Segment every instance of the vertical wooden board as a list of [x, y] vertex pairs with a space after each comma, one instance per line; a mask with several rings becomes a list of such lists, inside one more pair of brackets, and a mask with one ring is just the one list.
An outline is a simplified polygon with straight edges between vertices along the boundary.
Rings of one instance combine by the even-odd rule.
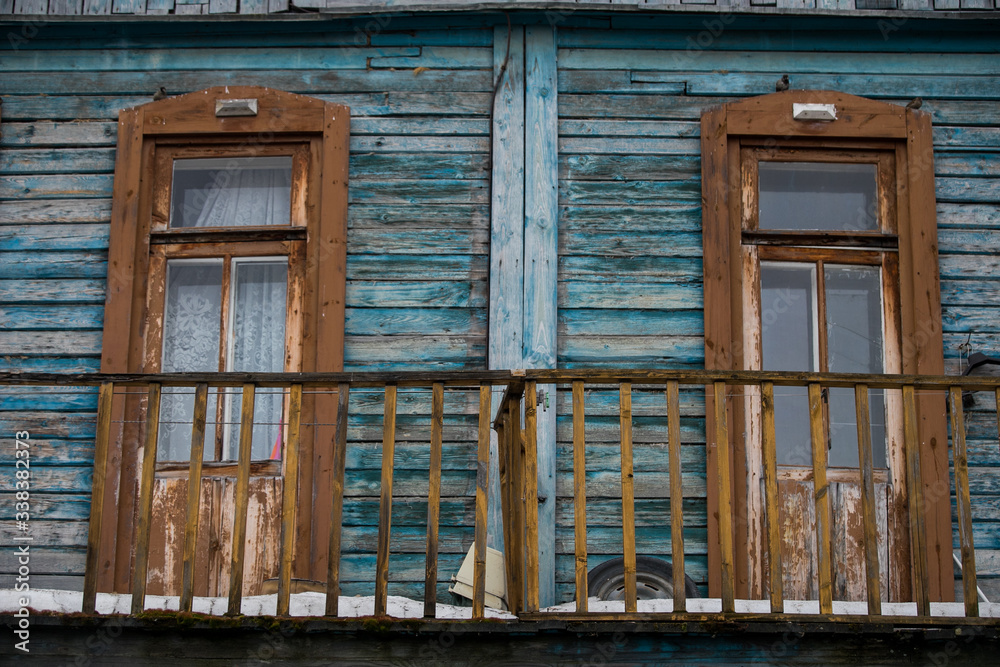
[[621, 382], [620, 389], [621, 483], [624, 574], [624, 600], [626, 612], [637, 612], [636, 572], [636, 545], [634, 503], [634, 482], [632, 448], [632, 399], [630, 382]]
[[815, 506], [813, 500], [813, 483], [783, 479], [778, 482], [779, 511], [781, 543], [781, 557], [784, 600], [817, 600], [818, 592], [815, 554], [817, 550], [815, 522]]
[[906, 477], [908, 496], [908, 509], [912, 559], [913, 563], [912, 575], [914, 598], [917, 603], [917, 613], [921, 616], [930, 616], [930, 607], [929, 583], [927, 575], [928, 565], [926, 545], [925, 516], [921, 478], [921, 448], [918, 433], [916, 403], [914, 387], [910, 385], [902, 387], [904, 417], [904, 436], [907, 466]]
[[829, 486], [831, 513], [831, 554], [833, 565], [833, 599], [839, 600], [860, 601], [866, 599], [866, 580], [865, 571], [863, 514], [861, 508], [861, 489], [858, 484], [845, 482], [831, 482]]
[[493, 369], [522, 368], [524, 274], [523, 269], [524, 247], [524, 137], [525, 127], [524, 104], [524, 34], [522, 26], [515, 26], [508, 35], [507, 27], [496, 27], [494, 34], [494, 75], [498, 84], [492, 116], [492, 160], [490, 266], [490, 336], [489, 367]]
[[[491, 115], [491, 213], [489, 289], [489, 335], [488, 365], [491, 370], [523, 367], [523, 307], [524, 285], [523, 265], [524, 241], [524, 28], [516, 25], [509, 32], [505, 25], [494, 28], [494, 61], [495, 97]], [[488, 535], [489, 546], [503, 551], [503, 532], [501, 517], [497, 437], [492, 433], [490, 441]]]
[[586, 508], [586, 464], [585, 405], [584, 382], [574, 380], [572, 388], [573, 446], [573, 480], [575, 569], [576, 612], [587, 612], [588, 587]]
[[82, 610], [86, 615], [94, 613], [96, 606], [96, 595], [99, 583], [98, 563], [101, 553], [103, 522], [106, 507], [104, 494], [106, 486], [109, 443], [111, 431], [111, 416], [114, 397], [114, 383], [103, 383], [99, 390], [98, 409], [95, 439], [94, 472], [92, 479], [90, 512], [85, 567], [85, 577]]
[[242, 585], [244, 596], [260, 595], [262, 582], [277, 577], [279, 572], [281, 535], [281, 505], [283, 485], [281, 477], [254, 477], [250, 482], [247, 509], [247, 526], [244, 544], [245, 562]]
[[207, 411], [207, 402], [208, 384], [200, 383], [196, 388], [194, 411], [192, 422], [191, 453], [188, 478], [185, 526], [183, 543], [180, 611], [191, 611], [193, 600], [196, 551], [200, 512], [199, 503], [201, 495], [201, 486]]
[[668, 381], [666, 392], [669, 436], [668, 445], [670, 497], [671, 535], [672, 540], [671, 553], [674, 580], [681, 583], [681, 585], [675, 585], [673, 599], [675, 612], [685, 611], [686, 607], [685, 587], [682, 583], [685, 579], [685, 561], [683, 531], [684, 526], [683, 511], [683, 486], [681, 460], [679, 390], [677, 381]]
[[476, 478], [475, 540], [474, 545], [473, 619], [484, 619], [485, 587], [485, 569], [487, 526], [487, 496], [490, 450], [490, 424], [492, 391], [490, 385], [484, 384], [480, 386]]
[[[538, 497], [539, 491], [537, 483], [539, 476], [537, 452], [537, 424], [538, 420], [537, 389], [535, 382], [531, 381], [526, 383], [524, 413], [524, 474], [525, 486], [523, 490], [525, 498], [525, 568], [523, 573], [526, 578], [525, 610], [530, 612], [539, 610], [539, 557], [540, 537]], [[514, 420], [520, 418], [520, 406], [512, 405], [511, 416], [512, 427], [516, 429], [520, 426]], [[554, 559], [553, 557], [552, 587], [554, 596]], [[554, 497], [551, 504], [554, 509]]]
[[[723, 613], [735, 611], [734, 568], [734, 553], [732, 524], [733, 518], [730, 465], [730, 450], [727, 403], [727, 389], [724, 382], [714, 382], [713, 387], [712, 404], [714, 408], [714, 426], [717, 474], [717, 506], [718, 516], [717, 523], [719, 546], [719, 557], [718, 566], [721, 573], [719, 587], [721, 594]], [[710, 548], [709, 568], [712, 567]], [[710, 514], [708, 523], [712, 523]]]
[[160, 384], [150, 383], [148, 391], [146, 434], [142, 449], [143, 453], [140, 474], [138, 514], [136, 521], [135, 555], [133, 568], [131, 614], [143, 613], [146, 592], [153, 498], [156, 455], [160, 408]]
[[144, 14], [146, 9], [146, 0], [113, 0], [112, 13], [117, 14]]
[[232, 547], [230, 563], [230, 580], [227, 615], [235, 615], [240, 613], [243, 594], [243, 577], [245, 569], [245, 538], [247, 533], [250, 468], [255, 396], [255, 384], [244, 384], [242, 388], [241, 415], [238, 463], [238, 468], [234, 496]]
[[298, 500], [298, 478], [302, 397], [302, 384], [291, 385], [288, 407], [287, 444], [283, 458], [283, 478], [291, 481], [283, 486], [284, 490], [281, 503], [280, 567], [276, 615], [282, 616], [288, 614], [289, 606], [290, 584], [294, 555], [296, 528], [296, 511]]
[[956, 503], [958, 512], [958, 527], [962, 567], [963, 591], [966, 615], [970, 617], [979, 616], [979, 606], [977, 586], [977, 578], [971, 507], [965, 426], [964, 420], [962, 391], [960, 387], [951, 387], [949, 394], [949, 410], [951, 417], [952, 446], [954, 465]]
[[[552, 27], [530, 26], [525, 29], [525, 159], [523, 339], [523, 366], [531, 368], [555, 368], [557, 351], [558, 179], [558, 129], [555, 31]], [[538, 386], [541, 408], [537, 414], [537, 494], [544, 499], [539, 508], [539, 601], [542, 608], [555, 604], [555, 452], [556, 440], [555, 385]]]
[[14, 14], [27, 15], [46, 15], [48, 11], [49, 0], [15, 0], [14, 7]]
[[188, 480], [177, 478], [159, 478], [154, 481], [149, 553], [148, 576], [146, 591], [147, 595], [178, 595], [183, 574], [184, 518], [188, 488]]
[[338, 387], [338, 402], [334, 448], [334, 468], [332, 478], [331, 507], [328, 532], [329, 536], [328, 549], [327, 594], [325, 612], [327, 616], [337, 616], [339, 611], [341, 546], [342, 538], [342, 523], [344, 500], [344, 490], [350, 391], [350, 385], [342, 382]]
[[[816, 553], [820, 609], [821, 614], [832, 614], [832, 585], [831, 524], [830, 492], [827, 477], [827, 434], [823, 417], [823, 408], [822, 389], [817, 383], [810, 383], [808, 387], [810, 430], [811, 437], [817, 549]], [[820, 314], [821, 321], [824, 316]]]
[[385, 386], [380, 496], [374, 610], [375, 616], [385, 616], [387, 608], [387, 597], [389, 570], [389, 552], [390, 546], [394, 461], [396, 432], [397, 388], [393, 385]]
[[772, 612], [779, 613], [783, 611], [783, 588], [782, 569], [781, 526], [778, 508], [778, 494], [774, 413], [774, 388], [771, 382], [763, 382], [761, 389], [761, 436], [764, 488], [765, 515], [767, 527], [767, 549], [769, 596]]
[[855, 400], [859, 460], [861, 469], [860, 506], [862, 525], [862, 547], [864, 554], [866, 598], [870, 615], [881, 614], [880, 570], [878, 556], [878, 545], [879, 539], [875, 511], [875, 493], [868, 390], [867, 385], [855, 385]]
[[427, 538], [425, 570], [424, 618], [432, 618], [436, 616], [436, 599], [438, 538], [440, 510], [442, 451], [442, 435], [444, 404], [444, 392], [442, 383], [434, 383], [432, 389], [432, 402], [428, 498]]
[[83, 5], [83, 0], [49, 0], [49, 12], [53, 15], [77, 15], [81, 14]]

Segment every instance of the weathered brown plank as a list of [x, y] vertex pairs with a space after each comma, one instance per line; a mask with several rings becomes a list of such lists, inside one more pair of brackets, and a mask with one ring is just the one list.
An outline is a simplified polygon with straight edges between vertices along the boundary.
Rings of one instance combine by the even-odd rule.
[[903, 386], [902, 392], [904, 415], [904, 444], [907, 466], [906, 478], [908, 497], [908, 508], [911, 545], [913, 591], [916, 599], [918, 616], [930, 616], [930, 602], [927, 575], [927, 562], [924, 508], [922, 497], [920, 444], [917, 426], [915, 391], [912, 385]]
[[965, 612], [967, 617], [979, 617], [979, 606], [977, 586], [977, 576], [973, 538], [968, 466], [962, 392], [961, 387], [952, 387], [949, 392], [949, 410], [951, 418], [952, 443], [958, 518], [958, 527], [962, 565], [962, 575]]
[[474, 619], [482, 619], [485, 615], [485, 574], [487, 515], [487, 494], [490, 432], [491, 386], [485, 383], [480, 386], [479, 426], [477, 450], [476, 501], [476, 512], [474, 554], [473, 608], [472, 615]]
[[196, 551], [200, 513], [200, 499], [207, 412], [208, 383], [200, 383], [196, 386], [192, 421], [191, 444], [191, 452], [188, 479], [188, 494], [183, 548], [182, 581], [182, 588], [180, 600], [180, 611], [191, 612], [194, 594], [194, 582]]
[[859, 460], [861, 464], [861, 497], [865, 561], [866, 565], [868, 614], [873, 616], [881, 614], [881, 599], [878, 544], [878, 528], [876, 520], [875, 497], [868, 388], [866, 384], [857, 384], [855, 388], [856, 418], [857, 424]]
[[327, 585], [327, 592], [325, 612], [327, 616], [337, 617], [339, 609], [342, 529], [348, 421], [350, 384], [341, 382], [338, 386], [338, 404], [333, 456], [334, 460], [334, 468], [332, 482], [332, 498], [329, 533]]
[[436, 595], [437, 573], [438, 538], [440, 511], [442, 452], [442, 433], [444, 401], [443, 384], [433, 382], [432, 393], [429, 481], [427, 517], [427, 543], [425, 573], [424, 618], [434, 618], [436, 614]]
[[243, 577], [249, 494], [249, 482], [255, 397], [255, 384], [243, 384], [242, 393], [241, 418], [237, 478], [235, 490], [231, 550], [229, 593], [227, 615], [237, 615], [241, 613], [241, 602], [243, 587]]
[[585, 406], [584, 385], [583, 381], [574, 381], [572, 387], [573, 443], [573, 486], [575, 567], [576, 607], [577, 612], [588, 612], [588, 592], [586, 494], [586, 469]]
[[155, 474], [156, 454], [159, 419], [161, 387], [158, 383], [150, 383], [148, 391], [146, 437], [144, 442], [142, 464], [140, 476], [138, 519], [136, 532], [135, 555], [132, 584], [131, 614], [137, 614], [144, 611], [145, 596], [149, 556], [150, 532], [152, 517], [153, 485]]
[[100, 554], [100, 549], [104, 508], [104, 495], [107, 471], [107, 463], [111, 425], [111, 411], [114, 389], [113, 383], [108, 382], [101, 385], [99, 391], [97, 422], [97, 431], [95, 440], [94, 467], [89, 525], [87, 541], [83, 603], [82, 610], [84, 614], [95, 614], [98, 579], [98, 561]]
[[385, 407], [383, 428], [381, 487], [378, 535], [374, 612], [376, 616], [385, 616], [387, 607], [387, 599], [392, 500], [392, 488], [394, 465], [396, 413], [396, 400], [397, 388], [393, 385], [387, 385], [385, 389]]
[[718, 500], [717, 504], [721, 570], [722, 611], [726, 613], [735, 611], [734, 567], [734, 549], [733, 542], [729, 440], [725, 382], [713, 382], [713, 394], [715, 413], [715, 425], [716, 461], [718, 481]]
[[[525, 466], [525, 538], [526, 566], [524, 574], [527, 578], [526, 591], [525, 610], [531, 612], [539, 610], [539, 567], [538, 482], [537, 443], [537, 403], [536, 382], [526, 382], [525, 401]], [[519, 410], [517, 415], [512, 414], [512, 419], [520, 419]], [[513, 428], [518, 428], [519, 424], [514, 423]]]
[[816, 383], [810, 383], [808, 387], [810, 425], [813, 471], [813, 491], [816, 515], [817, 548], [817, 567], [818, 571], [820, 614], [832, 614], [832, 571], [829, 485], [827, 481], [827, 438], [823, 414], [822, 387]]
[[302, 399], [302, 384], [292, 384], [289, 393], [287, 439], [284, 454], [284, 479], [281, 515], [281, 538], [279, 576], [276, 609], [276, 616], [287, 616], [289, 612], [289, 601], [293, 559], [296, 518], [296, 509], [298, 501], [297, 484], [298, 472]]
[[671, 534], [672, 542], [671, 556], [674, 582], [673, 599], [674, 604], [673, 611], [680, 612], [686, 611], [685, 570], [683, 529], [684, 525], [683, 512], [683, 484], [681, 464], [681, 440], [679, 394], [679, 384], [675, 381], [669, 381], [666, 386], [667, 413], [669, 434], [668, 439], [669, 472], [670, 480]]
[[764, 488], [769, 568], [770, 603], [772, 613], [783, 613], [783, 591], [781, 545], [781, 525], [778, 506], [778, 491], [776, 461], [776, 449], [774, 411], [774, 393], [773, 382], [764, 382], [761, 386], [762, 457], [763, 461]]
[[637, 611], [636, 572], [634, 499], [634, 483], [632, 459], [632, 427], [631, 382], [621, 382], [619, 391], [620, 395], [621, 461], [623, 539], [623, 548], [625, 587], [625, 613], [633, 613]]

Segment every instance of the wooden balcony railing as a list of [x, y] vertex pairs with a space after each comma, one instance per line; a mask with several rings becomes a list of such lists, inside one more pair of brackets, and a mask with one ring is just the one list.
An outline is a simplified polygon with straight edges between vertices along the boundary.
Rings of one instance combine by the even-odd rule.
[[[336, 618], [343, 583], [342, 560], [351, 397], [358, 391], [379, 392], [384, 408], [381, 424], [381, 457], [374, 581], [375, 615], [386, 615], [389, 590], [399, 390], [423, 392], [431, 401], [411, 414], [426, 422], [428, 455], [423, 596], [425, 618], [433, 618], [440, 595], [439, 548], [442, 495], [442, 454], [446, 394], [467, 396], [466, 423], [475, 427], [472, 540], [474, 559], [472, 618], [485, 618], [491, 428], [497, 432], [507, 600], [509, 611], [529, 619], [539, 613], [538, 384], [554, 385], [570, 399], [562, 403], [561, 417], [571, 432], [571, 459], [560, 470], [569, 471], [560, 497], [572, 503], [573, 615], [588, 614], [593, 618], [629, 618], [638, 613], [635, 447], [633, 440], [633, 395], [642, 391], [647, 418], [650, 392], [663, 397], [654, 417], [666, 426], [666, 486], [657, 497], [669, 499], [670, 557], [675, 582], [685, 581], [686, 474], [682, 464], [682, 390], [704, 392], [707, 415], [688, 408], [688, 417], [713, 423], [717, 477], [706, 481], [717, 486], [719, 569], [722, 613], [737, 613], [733, 481], [730, 456], [733, 392], [760, 400], [761, 458], [766, 594], [771, 615], [787, 612], [782, 586], [782, 557], [775, 441], [774, 388], [796, 386], [808, 389], [819, 614], [834, 619], [831, 513], [822, 401], [823, 390], [835, 387], [853, 388], [856, 402], [863, 561], [867, 616], [884, 616], [885, 572], [880, 558], [868, 399], [871, 388], [897, 392], [904, 447], [911, 591], [917, 617], [932, 617], [927, 576], [925, 517], [917, 417], [918, 393], [946, 396], [951, 428], [951, 462], [957, 518], [965, 618], [980, 617], [962, 392], [988, 392], [1000, 400], [1000, 378], [891, 376], [698, 371], [533, 371], [402, 374], [225, 374], [93, 375], [0, 374], [0, 385], [98, 386], [98, 401], [92, 499], [87, 548], [83, 612], [95, 614], [101, 538], [116, 528], [104, 503], [109, 451], [115, 425], [113, 404], [126, 392], [145, 395], [131, 587], [131, 613], [144, 611], [149, 565], [160, 404], [163, 388], [188, 387], [195, 395], [188, 469], [179, 608], [190, 612], [194, 597], [204, 451], [209, 392], [238, 387], [242, 396], [228, 590], [228, 614], [241, 613], [255, 396], [259, 388], [280, 388], [286, 397], [283, 415], [283, 479], [298, 479], [303, 423], [303, 394], [323, 392], [336, 397], [336, 415], [311, 416], [311, 425], [333, 418], [331, 501], [325, 615]], [[624, 605], [622, 613], [588, 612], [587, 395], [594, 391], [616, 391], [619, 437], [620, 484], [612, 495], [620, 501], [624, 571]], [[296, 483], [281, 489], [276, 612], [280, 617], [289, 613], [297, 514], [301, 506]], [[691, 613], [684, 585], [673, 586], [672, 616]]]

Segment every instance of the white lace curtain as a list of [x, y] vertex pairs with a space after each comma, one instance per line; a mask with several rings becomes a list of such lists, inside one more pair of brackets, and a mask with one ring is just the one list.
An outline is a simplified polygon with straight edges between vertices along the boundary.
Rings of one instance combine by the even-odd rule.
[[226, 227], [280, 225], [288, 224], [290, 219], [291, 177], [291, 157], [222, 158], [177, 160], [174, 165], [174, 182], [175, 220], [170, 224], [174, 227]]

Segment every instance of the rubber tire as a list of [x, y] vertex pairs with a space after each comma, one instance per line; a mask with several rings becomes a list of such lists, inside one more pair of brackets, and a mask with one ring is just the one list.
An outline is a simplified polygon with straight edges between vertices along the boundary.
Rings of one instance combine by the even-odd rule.
[[[636, 587], [637, 599], [673, 599], [673, 577], [672, 564], [659, 558], [647, 556], [636, 556]], [[601, 600], [624, 600], [624, 557], [616, 557], [597, 566], [588, 573], [588, 595], [592, 597], [596, 596]], [[697, 586], [690, 577], [685, 576], [685, 593], [688, 598], [699, 597]]]

